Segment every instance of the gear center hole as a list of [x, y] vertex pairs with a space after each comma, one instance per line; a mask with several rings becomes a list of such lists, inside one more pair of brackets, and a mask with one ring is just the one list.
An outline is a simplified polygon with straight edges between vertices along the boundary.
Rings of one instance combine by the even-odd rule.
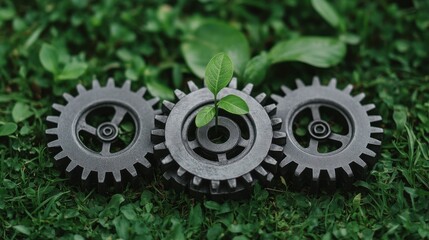
[[211, 127], [208, 132], [208, 137], [210, 141], [216, 144], [222, 144], [226, 142], [227, 142], [230, 137], [230, 133], [228, 129], [225, 127], [220, 125], [216, 127], [216, 126]]

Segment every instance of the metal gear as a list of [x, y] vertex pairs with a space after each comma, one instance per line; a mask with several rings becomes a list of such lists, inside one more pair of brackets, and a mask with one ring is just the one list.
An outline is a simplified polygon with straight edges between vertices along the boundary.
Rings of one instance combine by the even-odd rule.
[[353, 181], [363, 178], [371, 167], [375, 164], [380, 148], [383, 129], [376, 125], [382, 121], [381, 116], [373, 115], [374, 104], [361, 105], [366, 94], [361, 93], [355, 96], [351, 96], [352, 85], [348, 85], [344, 90], [336, 89], [336, 79], [332, 79], [327, 86], [321, 85], [319, 78], [314, 77], [312, 85], [306, 87], [300, 79], [296, 80], [297, 89], [293, 91], [282, 85], [283, 96], [273, 94], [271, 98], [277, 103], [277, 114], [285, 123], [282, 127], [282, 131], [286, 132], [287, 137], [284, 152], [286, 156], [280, 163], [281, 173], [296, 189], [309, 186], [311, 191], [316, 192], [323, 190], [333, 191], [339, 187], [349, 188]]
[[[100, 192], [123, 189], [124, 184], [141, 176], [145, 178], [151, 175], [152, 170], [150, 161], [153, 155], [153, 145], [150, 139], [150, 132], [154, 127], [154, 117], [157, 112], [153, 107], [160, 101], [156, 98], [148, 100], [143, 99], [147, 89], [143, 87], [136, 92], [131, 91], [131, 81], [126, 81], [121, 88], [115, 87], [114, 80], [111, 77], [103, 88], [96, 79], [92, 83], [92, 89], [86, 90], [80, 83], [77, 87], [78, 95], [74, 97], [66, 92], [63, 96], [67, 102], [66, 105], [53, 104], [53, 109], [57, 111], [60, 115], [46, 117], [50, 128], [46, 130], [46, 134], [53, 140], [47, 144], [53, 154], [57, 166], [76, 183], [89, 187], [96, 187]], [[127, 126], [131, 129], [128, 138], [128, 145], [122, 139], [123, 135], [121, 128], [125, 121], [129, 121]], [[88, 122], [90, 117], [96, 119], [109, 118], [92, 125]], [[107, 117], [110, 112], [111, 118]]]
[[219, 128], [223, 129], [225, 135], [229, 135], [224, 141], [215, 143], [210, 137], [211, 130], [215, 128], [213, 122], [201, 128], [196, 128], [194, 121], [198, 110], [208, 104], [213, 104], [213, 95], [208, 88], [198, 89], [194, 82], [188, 82], [190, 93], [186, 94], [179, 90], [174, 90], [178, 100], [176, 104], [167, 101], [163, 101], [163, 114], [155, 117], [155, 124], [157, 128], [152, 131], [152, 141], [157, 144], [154, 148], [159, 155], [163, 169], [163, 176], [170, 184], [181, 189], [188, 189], [194, 196], [199, 197], [206, 195], [211, 198], [219, 199], [230, 198], [246, 198], [255, 182], [255, 178], [264, 183], [270, 182], [276, 173], [277, 162], [282, 156], [286, 135], [278, 130], [281, 126], [281, 119], [273, 117], [276, 110], [275, 104], [262, 106], [267, 94], [263, 93], [254, 98], [250, 96], [253, 85], [247, 84], [242, 91], [237, 90], [237, 81], [234, 77], [228, 87], [223, 89], [218, 95], [220, 99], [229, 94], [234, 94], [242, 98], [248, 104], [250, 111], [247, 115], [237, 116], [220, 111], [219, 118]]

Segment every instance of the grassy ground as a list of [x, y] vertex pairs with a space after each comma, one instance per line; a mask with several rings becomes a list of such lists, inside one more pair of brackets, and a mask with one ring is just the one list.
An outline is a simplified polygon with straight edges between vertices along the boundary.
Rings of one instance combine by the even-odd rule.
[[[273, 46], [276, 42], [299, 35], [334, 35], [338, 32], [327, 24], [306, 1], [238, 1], [202, 1], [198, 4], [184, 1], [175, 4], [141, 1], [137, 4], [129, 1], [50, 1], [46, 0], [24, 1], [7, 0], [0, 3], [0, 142], [0, 239], [49, 239], [61, 237], [65, 239], [162, 239], [206, 238], [245, 239], [303, 239], [412, 239], [429, 238], [429, 43], [429, 9], [426, 1], [386, 1], [335, 1], [333, 5], [344, 19], [348, 30], [360, 39], [359, 43], [347, 46], [347, 55], [338, 65], [323, 69], [296, 62], [281, 63], [271, 66], [259, 90], [276, 91], [280, 82], [294, 88], [293, 79], [299, 77], [308, 83], [313, 75], [319, 75], [325, 83], [332, 77], [338, 77], [341, 88], [351, 82], [357, 91], [366, 92], [368, 100], [376, 104], [382, 117], [385, 134], [381, 157], [367, 181], [355, 183], [362, 189], [354, 192], [315, 196], [300, 192], [292, 192], [277, 179], [278, 184], [272, 189], [264, 190], [258, 187], [250, 200], [219, 203], [211, 201], [196, 201], [185, 195], [179, 195], [165, 189], [159, 175], [142, 190], [129, 189], [121, 194], [105, 196], [71, 187], [53, 167], [53, 162], [46, 149], [44, 118], [51, 112], [50, 105], [59, 100], [61, 92], [69, 92], [79, 81], [88, 86], [94, 75], [104, 83], [108, 76], [114, 76], [119, 84], [126, 76], [134, 80], [133, 88], [152, 83], [151, 93], [169, 98], [173, 87], [184, 88], [184, 80], [195, 79], [201, 86], [201, 80], [190, 71], [178, 46], [185, 38], [186, 21], [212, 17], [223, 20], [243, 32], [250, 43], [252, 56]], [[84, 74], [76, 79], [63, 80], [43, 68], [38, 57], [43, 43], [50, 43], [58, 49], [61, 66], [74, 61], [83, 63]], [[160, 84], [153, 84], [155, 78]]]

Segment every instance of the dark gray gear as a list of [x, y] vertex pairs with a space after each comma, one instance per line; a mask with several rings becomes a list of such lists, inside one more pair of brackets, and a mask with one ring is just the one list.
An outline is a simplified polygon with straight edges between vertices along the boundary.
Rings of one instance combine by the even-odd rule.
[[250, 94], [253, 86], [249, 84], [241, 91], [236, 89], [238, 81], [234, 78], [228, 87], [223, 89], [218, 95], [219, 99], [230, 94], [238, 95], [248, 104], [250, 111], [247, 115], [237, 116], [220, 111], [219, 120], [219, 127], [224, 129], [225, 134], [230, 136], [222, 143], [214, 143], [209, 137], [211, 129], [215, 129], [213, 123], [197, 129], [194, 122], [198, 110], [209, 104], [213, 104], [213, 95], [208, 88], [199, 89], [192, 81], [188, 82], [190, 93], [186, 94], [179, 90], [174, 91], [179, 101], [175, 104], [164, 100], [162, 109], [164, 114], [155, 116], [157, 129], [152, 131], [152, 140], [156, 143], [155, 150], [160, 156], [165, 178], [170, 183], [180, 189], [187, 188], [193, 194], [197, 196], [207, 195], [212, 198], [241, 198], [247, 196], [256, 179], [266, 183], [271, 181], [276, 171], [277, 161], [281, 159], [286, 136], [283, 132], [276, 131], [281, 127], [281, 119], [272, 117], [277, 109], [274, 103], [265, 107], [261, 105], [267, 96], [263, 93], [254, 98]]
[[[53, 109], [58, 112], [59, 116], [48, 116], [47, 120], [50, 128], [46, 130], [46, 134], [53, 139], [47, 146], [53, 154], [57, 166], [76, 183], [81, 183], [85, 186], [92, 187], [97, 187], [100, 192], [109, 191], [112, 187], [116, 190], [121, 189], [125, 183], [137, 178], [137, 176], [147, 177], [151, 175], [152, 170], [150, 160], [153, 153], [153, 145], [150, 139], [150, 132], [154, 127], [153, 119], [157, 111], [153, 108], [159, 101], [156, 97], [146, 101], [143, 97], [147, 89], [143, 87], [137, 92], [130, 91], [131, 82], [127, 80], [121, 88], [115, 87], [114, 80], [110, 78], [106, 86], [102, 88], [98, 81], [94, 79], [91, 90], [86, 90], [81, 84], [77, 86], [78, 95], [74, 97], [66, 92], [63, 96], [67, 102], [67, 105], [53, 104]], [[126, 119], [130, 119], [130, 125], [133, 126], [129, 144], [114, 151], [114, 147], [120, 142], [120, 125]], [[105, 120], [97, 125], [91, 125], [88, 121], [89, 116], [102, 117], [110, 110], [112, 116], [109, 120]], [[85, 133], [90, 142], [96, 143], [100, 146], [98, 150], [88, 144], [83, 137]]]
[[277, 116], [281, 118], [284, 123], [281, 130], [286, 132], [287, 138], [284, 150], [286, 157], [280, 163], [281, 173], [294, 187], [301, 188], [309, 185], [312, 191], [327, 190], [333, 191], [338, 187], [349, 187], [351, 183], [357, 179], [362, 179], [370, 168], [375, 164], [380, 148], [383, 129], [376, 126], [383, 118], [372, 113], [375, 108], [374, 104], [361, 105], [361, 101], [366, 96], [362, 93], [355, 96], [351, 96], [352, 86], [348, 85], [343, 91], [336, 88], [336, 79], [332, 79], [327, 86], [320, 85], [319, 78], [315, 77], [311, 86], [305, 86], [301, 80], [296, 80], [297, 89], [293, 91], [282, 85], [282, 90], [285, 96], [271, 95], [272, 99], [278, 104]]

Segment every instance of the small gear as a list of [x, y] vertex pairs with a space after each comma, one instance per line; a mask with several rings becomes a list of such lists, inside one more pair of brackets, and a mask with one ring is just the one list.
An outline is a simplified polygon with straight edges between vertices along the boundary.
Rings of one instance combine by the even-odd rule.
[[375, 164], [380, 148], [383, 129], [376, 125], [382, 121], [381, 116], [373, 115], [374, 104], [361, 105], [365, 95], [361, 93], [355, 96], [351, 96], [352, 86], [348, 85], [343, 91], [336, 88], [336, 79], [332, 79], [327, 86], [321, 85], [319, 78], [315, 77], [311, 86], [305, 86], [301, 80], [296, 80], [297, 89], [293, 91], [282, 85], [283, 96], [273, 94], [271, 98], [278, 104], [277, 116], [287, 123], [282, 126], [282, 131], [286, 132], [287, 137], [284, 152], [286, 156], [279, 164], [283, 176], [292, 183], [291, 185], [298, 188], [309, 186], [311, 191], [316, 192], [323, 190], [332, 191], [340, 187], [348, 188], [355, 180], [363, 178], [371, 167]]
[[64, 105], [53, 104], [53, 109], [57, 111], [59, 116], [47, 116], [48, 128], [45, 133], [53, 140], [47, 144], [53, 154], [57, 166], [75, 182], [87, 187], [96, 187], [101, 192], [123, 189], [124, 183], [134, 180], [138, 176], [147, 177], [151, 175], [152, 170], [150, 161], [153, 155], [153, 145], [150, 139], [150, 132], [154, 127], [154, 117], [157, 112], [154, 107], [159, 101], [156, 97], [146, 101], [143, 97], [147, 89], [143, 87], [137, 92], [130, 91], [131, 82], [127, 80], [121, 88], [115, 87], [114, 81], [111, 77], [103, 88], [97, 80], [92, 81], [92, 89], [86, 90], [80, 83], [77, 87], [78, 95], [74, 97], [66, 92], [63, 96], [68, 104]]
[[196, 128], [194, 121], [197, 113], [201, 108], [209, 104], [213, 104], [213, 95], [208, 88], [199, 89], [193, 81], [187, 82], [191, 93], [187, 94], [179, 90], [174, 90], [178, 100], [176, 104], [167, 101], [163, 101], [163, 114], [155, 117], [157, 129], [152, 130], [152, 139], [155, 144], [155, 150], [159, 155], [163, 167], [164, 177], [170, 183], [180, 189], [189, 189], [190, 193], [197, 197], [206, 195], [212, 198], [240, 198], [247, 197], [256, 178], [264, 183], [270, 182], [276, 173], [277, 162], [282, 156], [286, 135], [278, 130], [281, 126], [281, 119], [272, 117], [276, 110], [275, 104], [265, 106], [261, 105], [267, 97], [263, 93], [254, 98], [250, 96], [253, 85], [249, 84], [241, 91], [237, 89], [237, 81], [234, 77], [229, 86], [225, 88], [218, 94], [219, 98], [231, 94], [239, 96], [248, 104], [250, 111], [247, 115], [233, 115], [223, 111], [219, 111], [219, 129], [226, 138], [219, 142], [210, 137], [215, 128], [213, 121], [202, 128]]

